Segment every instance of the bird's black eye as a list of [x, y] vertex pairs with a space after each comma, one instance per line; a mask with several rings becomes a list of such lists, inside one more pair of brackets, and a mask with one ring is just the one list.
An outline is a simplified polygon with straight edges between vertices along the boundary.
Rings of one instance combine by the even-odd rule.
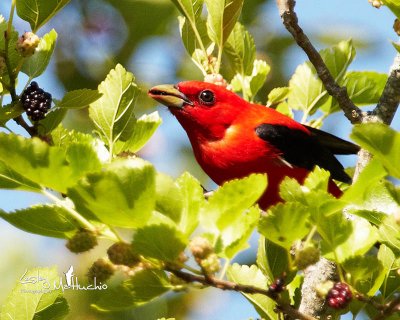
[[215, 97], [213, 92], [210, 90], [203, 90], [199, 95], [200, 102], [206, 105], [213, 105], [215, 101]]

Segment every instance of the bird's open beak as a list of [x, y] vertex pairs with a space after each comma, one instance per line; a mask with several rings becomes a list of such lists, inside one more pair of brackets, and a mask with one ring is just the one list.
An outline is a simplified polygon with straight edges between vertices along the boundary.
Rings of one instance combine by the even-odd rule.
[[148, 95], [152, 98], [168, 107], [173, 108], [183, 108], [184, 104], [193, 105], [193, 102], [188, 99], [183, 93], [178, 90], [176, 86], [167, 84], [165, 85], [159, 85], [152, 88], [148, 91]]

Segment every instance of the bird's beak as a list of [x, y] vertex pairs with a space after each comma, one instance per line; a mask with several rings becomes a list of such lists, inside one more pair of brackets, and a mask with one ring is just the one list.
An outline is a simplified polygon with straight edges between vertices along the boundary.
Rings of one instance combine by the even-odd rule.
[[193, 105], [193, 102], [186, 97], [183, 93], [179, 91], [177, 87], [173, 85], [165, 84], [167, 85], [159, 85], [152, 88], [148, 91], [148, 95], [152, 98], [168, 107], [173, 108], [183, 108], [184, 104]]

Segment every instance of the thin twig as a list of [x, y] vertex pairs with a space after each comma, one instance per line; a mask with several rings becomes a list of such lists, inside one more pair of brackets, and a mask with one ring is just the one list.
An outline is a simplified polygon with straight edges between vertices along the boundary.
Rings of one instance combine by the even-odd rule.
[[399, 297], [393, 299], [393, 300], [386, 304], [379, 314], [373, 319], [375, 320], [382, 320], [387, 319], [393, 314], [397, 312], [398, 313], [400, 313], [400, 296], [397, 296]]
[[289, 316], [293, 319], [310, 320], [317, 320], [317, 319], [308, 315], [303, 314], [288, 304], [281, 301], [276, 294], [266, 289], [259, 288], [254, 286], [240, 284], [232, 282], [226, 280], [222, 280], [210, 275], [196, 275], [192, 274], [179, 270], [171, 268], [165, 269], [181, 279], [189, 283], [196, 282], [205, 285], [214, 287], [222, 290], [226, 290], [233, 291], [250, 294], [261, 294], [266, 296], [276, 301], [278, 305], [277, 308], [279, 310], [283, 313]]
[[284, 26], [292, 35], [296, 42], [304, 51], [315, 68], [318, 75], [330, 95], [336, 99], [339, 105], [344, 112], [345, 115], [351, 123], [360, 123], [362, 119], [363, 115], [362, 111], [351, 101], [345, 87], [340, 87], [331, 74], [321, 56], [312, 44], [299, 25], [297, 16], [294, 10], [295, 4], [295, 0], [276, 0]]

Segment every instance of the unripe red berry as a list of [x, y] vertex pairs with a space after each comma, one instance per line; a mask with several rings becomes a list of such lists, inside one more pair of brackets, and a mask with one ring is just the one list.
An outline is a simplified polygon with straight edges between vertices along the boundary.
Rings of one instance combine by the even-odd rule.
[[337, 309], [343, 309], [347, 307], [350, 302], [352, 298], [352, 293], [349, 286], [345, 283], [341, 282], [338, 282], [334, 284], [334, 285], [328, 292], [327, 296], [326, 297], [327, 304], [332, 308]]

